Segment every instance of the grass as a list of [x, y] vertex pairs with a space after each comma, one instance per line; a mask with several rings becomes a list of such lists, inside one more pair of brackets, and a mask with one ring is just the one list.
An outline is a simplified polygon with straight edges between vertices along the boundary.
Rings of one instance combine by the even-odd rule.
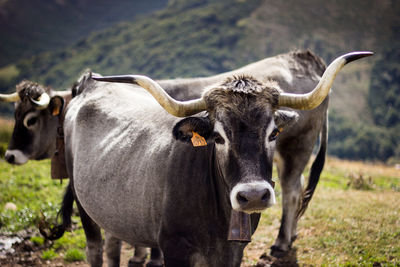
[[[398, 189], [400, 185], [400, 171], [392, 167], [379, 164], [346, 161], [333, 158], [329, 158], [316, 191], [307, 211], [299, 221], [298, 232], [298, 239], [294, 242], [295, 260], [301, 266], [371, 266], [378, 263], [384, 266], [400, 266], [400, 193]], [[253, 237], [253, 242], [245, 249], [244, 266], [250, 266], [255, 264], [261, 254], [260, 250], [267, 252], [277, 236], [280, 224], [281, 206], [277, 205], [263, 213], [258, 229]], [[368, 190], [361, 190], [353, 188], [349, 182], [353, 173], [371, 177], [372, 181]], [[277, 194], [279, 204], [281, 196]], [[280, 191], [279, 186], [276, 191]]]
[[3, 157], [8, 145], [8, 140], [12, 139], [11, 138], [14, 121], [10, 119], [8, 119], [0, 118], [0, 157]]
[[42, 259], [45, 260], [51, 260], [57, 257], [58, 255], [53, 249], [49, 249], [44, 251], [43, 251], [42, 255]]
[[66, 262], [83, 261], [85, 259], [85, 255], [84, 254], [81, 250], [75, 249], [68, 249], [66, 253], [64, 258]]

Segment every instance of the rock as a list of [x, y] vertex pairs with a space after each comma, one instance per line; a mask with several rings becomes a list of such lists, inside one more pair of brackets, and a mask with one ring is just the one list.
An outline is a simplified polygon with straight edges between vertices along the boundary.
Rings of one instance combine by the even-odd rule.
[[7, 202], [4, 207], [5, 210], [11, 210], [15, 211], [17, 210], [17, 206], [13, 203], [11, 202]]

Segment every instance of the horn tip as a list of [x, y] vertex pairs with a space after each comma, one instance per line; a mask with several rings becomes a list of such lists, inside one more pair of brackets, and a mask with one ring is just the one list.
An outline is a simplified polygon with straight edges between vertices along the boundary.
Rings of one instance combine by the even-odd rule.
[[98, 81], [100, 81], [105, 77], [94, 75], [92, 75], [91, 78]]
[[108, 82], [127, 83], [132, 83], [136, 84], [136, 80], [134, 76], [132, 75], [125, 75], [107, 76], [102, 76], [92, 75], [92, 79], [97, 81]]
[[359, 59], [362, 58], [374, 55], [374, 53], [369, 51], [355, 51], [357, 52], [352, 52], [345, 55], [343, 57], [346, 61], [345, 65], [351, 62]]

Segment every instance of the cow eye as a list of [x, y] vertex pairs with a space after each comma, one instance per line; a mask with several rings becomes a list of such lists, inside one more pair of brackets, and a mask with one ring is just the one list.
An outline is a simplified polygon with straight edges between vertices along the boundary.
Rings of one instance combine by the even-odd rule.
[[31, 113], [27, 115], [26, 116], [23, 121], [24, 126], [29, 129], [30, 129], [36, 125], [38, 121], [38, 118], [36, 114], [32, 113]]
[[214, 131], [213, 136], [215, 143], [220, 144], [224, 144], [225, 142], [225, 141], [221, 135], [219, 133], [215, 132]]
[[269, 140], [270, 142], [275, 141], [280, 133], [279, 129], [277, 128], [275, 128], [272, 132], [269, 137]]
[[31, 118], [27, 121], [27, 126], [29, 127], [33, 125], [37, 122], [37, 118], [35, 117]]

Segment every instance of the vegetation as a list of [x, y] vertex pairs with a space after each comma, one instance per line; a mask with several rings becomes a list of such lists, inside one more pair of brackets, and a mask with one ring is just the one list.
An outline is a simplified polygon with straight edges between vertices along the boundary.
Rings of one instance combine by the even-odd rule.
[[[304, 266], [398, 266], [400, 262], [400, 222], [399, 218], [400, 208], [400, 178], [398, 170], [382, 165], [375, 164], [367, 165], [363, 163], [346, 161], [333, 158], [329, 158], [325, 169], [322, 174], [321, 179], [310, 205], [304, 216], [300, 219], [298, 237], [294, 244], [292, 253], [285, 259], [275, 262], [279, 266], [291, 266], [295, 263]], [[260, 247], [267, 252], [267, 248], [272, 245], [277, 235], [280, 224], [281, 208], [279, 204], [262, 213], [262, 218], [253, 240], [245, 250], [244, 266], [253, 266], [258, 260]], [[356, 188], [350, 183], [355, 175], [364, 181], [369, 187]], [[279, 186], [277, 183], [278, 203], [280, 202]]]
[[0, 29], [0, 67], [41, 52], [65, 48], [73, 44], [82, 38], [86, 37], [90, 31], [96, 31], [110, 26], [116, 23], [127, 20], [132, 20], [134, 17], [148, 13], [166, 6], [166, 1], [162, 0], [133, 1], [127, 0], [110, 1], [104, 0], [93, 0], [75, 1], [53, 0], [35, 2], [28, 0], [15, 0], [11, 1], [0, 1], [0, 22], [2, 26]]
[[57, 257], [58, 256], [56, 252], [52, 249], [48, 249], [48, 250], [43, 251], [42, 255], [42, 259], [45, 260], [51, 260]]
[[64, 259], [68, 262], [81, 261], [85, 259], [85, 256], [82, 250], [74, 249], [69, 249], [68, 251], [67, 249]]
[[391, 158], [393, 162], [399, 161], [400, 157], [398, 146], [399, 138], [399, 131], [394, 128], [386, 128], [381, 126], [377, 126], [373, 124], [366, 124], [359, 121], [354, 122], [342, 116], [336, 114], [332, 112], [329, 117], [331, 126], [329, 130], [330, 137], [328, 149], [330, 154], [343, 158], [362, 160], [374, 160], [387, 161]]

